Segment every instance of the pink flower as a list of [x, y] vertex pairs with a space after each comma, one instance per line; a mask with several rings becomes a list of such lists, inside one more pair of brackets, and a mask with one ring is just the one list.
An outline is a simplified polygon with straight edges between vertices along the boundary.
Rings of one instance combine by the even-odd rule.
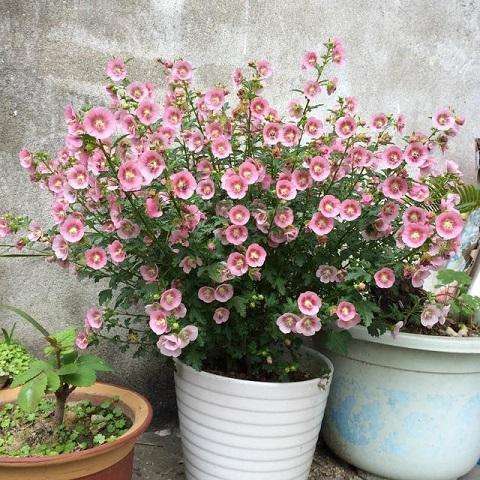
[[57, 235], [53, 238], [52, 243], [52, 249], [54, 252], [56, 257], [61, 260], [66, 260], [68, 256], [69, 250], [69, 249], [68, 245], [64, 239], [61, 235]]
[[126, 89], [126, 93], [132, 98], [138, 102], [140, 102], [148, 97], [148, 91], [145, 85], [145, 84], [138, 82], [134, 82], [130, 83]]
[[338, 119], [335, 124], [335, 131], [339, 138], [348, 138], [355, 134], [356, 130], [356, 123], [353, 117], [348, 115]]
[[345, 97], [344, 102], [344, 107], [348, 112], [352, 114], [356, 113], [356, 112], [358, 108], [358, 101], [356, 97], [350, 97]]
[[433, 115], [432, 120], [434, 127], [441, 131], [445, 131], [451, 129], [455, 126], [455, 119], [452, 113], [449, 108], [445, 108], [438, 111]]
[[188, 150], [193, 151], [191, 152], [199, 153], [202, 149], [204, 145], [204, 138], [201, 132], [197, 131], [189, 131], [187, 136], [185, 132], [185, 137], [186, 143]]
[[22, 167], [28, 171], [33, 171], [33, 158], [31, 152], [25, 149], [21, 149], [19, 153], [19, 160]]
[[291, 181], [285, 180], [279, 180], [276, 184], [276, 191], [277, 197], [283, 200], [291, 200], [295, 198], [297, 194], [297, 191]]
[[385, 267], [377, 271], [374, 275], [374, 279], [377, 287], [385, 289], [387, 288], [391, 288], [395, 282], [395, 275], [392, 269]]
[[150, 125], [154, 123], [159, 120], [161, 115], [160, 110], [160, 106], [154, 102], [150, 100], [142, 100], [135, 111], [136, 115], [141, 122], [146, 125]]
[[266, 122], [263, 128], [263, 140], [266, 145], [270, 145], [272, 146], [277, 144], [280, 140], [281, 129], [281, 125], [278, 123]]
[[320, 213], [315, 213], [310, 221], [309, 220], [308, 226], [315, 234], [320, 235], [325, 235], [329, 233], [333, 229], [334, 225], [334, 219], [326, 217]]
[[215, 291], [212, 287], [206, 286], [202, 286], [198, 291], [198, 298], [205, 303], [212, 303], [215, 299]]
[[414, 224], [410, 223], [404, 226], [401, 236], [401, 238], [404, 244], [411, 248], [417, 248], [421, 246], [427, 239], [429, 234], [429, 230], [428, 226], [418, 223]]
[[225, 229], [225, 237], [228, 242], [234, 245], [239, 245], [245, 242], [248, 237], [248, 230], [245, 226], [241, 225], [231, 225]]
[[361, 214], [362, 209], [360, 204], [357, 200], [351, 199], [346, 199], [341, 203], [340, 212], [340, 216], [343, 220], [352, 221], [358, 218]]
[[336, 282], [337, 280], [337, 275], [338, 271], [335, 267], [327, 265], [320, 265], [317, 270], [316, 273], [316, 277], [319, 278], [320, 282], [325, 283], [329, 283]]
[[302, 69], [306, 70], [313, 69], [317, 63], [317, 55], [314, 51], [309, 51], [304, 54], [301, 64]]
[[182, 351], [182, 340], [178, 336], [174, 334], [168, 335], [161, 335], [157, 343], [157, 346], [162, 354], [168, 357], [177, 357], [181, 355]]
[[451, 210], [447, 210], [438, 215], [435, 221], [435, 227], [438, 234], [441, 237], [448, 240], [456, 238], [462, 231], [464, 226], [464, 222], [461, 216], [457, 211]]
[[292, 224], [294, 220], [294, 215], [293, 210], [287, 207], [283, 208], [281, 208], [277, 209], [277, 211], [274, 217], [274, 222], [278, 227], [283, 229], [286, 228]]
[[355, 314], [355, 315], [352, 319], [348, 320], [344, 320], [340, 318], [338, 318], [336, 324], [339, 328], [347, 330], [357, 325], [361, 322], [361, 317], [357, 314]]
[[160, 306], [165, 310], [169, 312], [173, 310], [179, 306], [182, 300], [182, 295], [179, 290], [175, 288], [171, 288], [163, 292], [160, 299]]
[[301, 334], [305, 336], [312, 336], [321, 329], [321, 323], [318, 317], [314, 316], [303, 316], [296, 324], [295, 328], [296, 332]]
[[213, 320], [214, 320], [216, 324], [222, 324], [228, 321], [230, 315], [230, 311], [226, 308], [222, 307], [218, 307], [215, 311], [213, 315]]
[[321, 92], [321, 88], [320, 84], [316, 81], [312, 80], [310, 80], [305, 83], [303, 90], [305, 97], [310, 100], [314, 100], [320, 93]]
[[381, 157], [384, 165], [387, 168], [397, 168], [403, 161], [403, 152], [399, 147], [395, 146], [389, 146], [381, 153]]
[[124, 191], [134, 191], [138, 190], [142, 187], [144, 180], [141, 171], [137, 162], [133, 161], [128, 161], [121, 164], [118, 170], [118, 176], [119, 182], [121, 186]]
[[425, 161], [427, 157], [428, 150], [422, 143], [418, 142], [413, 142], [415, 143], [410, 143], [405, 152], [405, 161], [411, 165], [422, 166]]
[[233, 199], [242, 199], [246, 195], [248, 188], [248, 183], [240, 176], [236, 174], [232, 174], [222, 177], [223, 187], [226, 191], [229, 197]]
[[38, 240], [43, 234], [42, 228], [39, 222], [33, 221], [29, 223], [28, 229], [28, 233], [27, 237], [30, 241], [34, 242]]
[[212, 199], [215, 193], [215, 186], [213, 181], [209, 178], [208, 179], [200, 180], [197, 185], [196, 192], [202, 199], [207, 200]]
[[83, 331], [79, 331], [76, 337], [75, 343], [78, 349], [83, 350], [84, 350], [88, 347], [89, 343], [87, 333]]
[[178, 81], [188, 81], [192, 78], [192, 74], [193, 70], [190, 62], [182, 60], [174, 62], [172, 69], [172, 79]]
[[159, 202], [157, 197], [150, 197], [146, 199], [146, 213], [149, 218], [157, 218], [162, 217], [163, 213], [160, 207]]
[[322, 135], [323, 131], [323, 124], [321, 120], [315, 117], [309, 117], [306, 122], [305, 125], [305, 133], [308, 137], [316, 139], [320, 137]]
[[89, 183], [89, 176], [86, 168], [82, 165], [76, 165], [72, 167], [67, 171], [67, 179], [68, 183], [72, 188], [77, 189], [84, 189], [88, 187]]
[[103, 324], [103, 311], [100, 309], [95, 307], [91, 307], [91, 308], [87, 310], [85, 318], [85, 324], [89, 327], [95, 330], [100, 330]]
[[127, 77], [127, 73], [126, 66], [124, 62], [121, 58], [112, 58], [107, 62], [106, 71], [106, 75], [110, 77], [114, 81], [120, 81]]
[[113, 263], [118, 264], [124, 261], [126, 257], [126, 254], [120, 241], [116, 240], [109, 244], [107, 248]]
[[298, 190], [303, 191], [311, 187], [313, 183], [312, 179], [308, 171], [304, 169], [295, 169], [292, 174], [292, 180], [294, 187]]
[[56, 193], [60, 193], [63, 191], [64, 187], [64, 176], [60, 174], [54, 174], [49, 177], [48, 182], [48, 187], [52, 192]]
[[214, 156], [221, 159], [227, 158], [232, 152], [232, 148], [230, 142], [227, 137], [223, 136], [214, 139], [211, 144], [211, 150]]
[[172, 183], [173, 191], [174, 196], [185, 200], [190, 198], [193, 194], [197, 186], [197, 182], [191, 173], [187, 170], [182, 170], [182, 171], [175, 173], [170, 176], [170, 179]]
[[160, 176], [163, 172], [166, 166], [164, 159], [157, 151], [147, 150], [140, 155], [138, 165], [141, 173], [147, 182], [150, 183], [154, 179]]
[[182, 112], [179, 108], [175, 107], [166, 107], [162, 115], [163, 125], [165, 125], [173, 128], [176, 130], [180, 128], [182, 121], [183, 116]]
[[300, 131], [298, 127], [294, 124], [287, 124], [282, 127], [281, 133], [281, 142], [284, 146], [291, 147], [297, 145], [299, 141], [300, 137]]
[[297, 99], [293, 99], [288, 102], [288, 113], [290, 117], [296, 119], [300, 119], [302, 116], [304, 108], [302, 105], [302, 100]]
[[214, 294], [215, 300], [224, 303], [231, 299], [233, 296], [234, 290], [232, 285], [224, 283], [220, 285], [215, 289]]
[[340, 320], [345, 321], [349, 321], [353, 319], [357, 314], [355, 307], [353, 304], [347, 301], [341, 301], [338, 305], [336, 309], [336, 314]]
[[104, 267], [107, 263], [107, 257], [106, 253], [104, 249], [100, 247], [93, 247], [85, 251], [85, 255], [86, 265], [94, 270], [98, 270]]
[[407, 182], [403, 177], [395, 176], [390, 176], [385, 180], [381, 186], [382, 192], [386, 197], [398, 200], [402, 198], [406, 194], [408, 190], [408, 186]]
[[272, 76], [272, 68], [270, 64], [267, 60], [259, 60], [261, 61], [257, 61], [255, 65], [258, 73], [260, 77], [266, 79]]
[[436, 324], [440, 322], [444, 324], [445, 318], [441, 309], [435, 305], [430, 304], [425, 306], [420, 316], [421, 324], [426, 327], [430, 329]]
[[140, 227], [136, 224], [128, 220], [123, 220], [118, 223], [117, 233], [120, 238], [124, 240], [132, 239], [138, 237], [140, 231]]
[[371, 121], [371, 126], [373, 130], [377, 132], [381, 132], [386, 127], [388, 123], [388, 119], [386, 115], [382, 113], [380, 113], [372, 116]]
[[332, 195], [326, 195], [320, 200], [318, 209], [324, 217], [331, 218], [335, 218], [340, 212], [341, 201]]
[[286, 334], [291, 333], [296, 333], [296, 324], [300, 321], [300, 317], [292, 313], [285, 313], [276, 319], [276, 323], [282, 333]]
[[389, 222], [393, 221], [398, 215], [399, 211], [399, 208], [397, 204], [393, 202], [389, 202], [385, 203], [380, 212], [380, 217]]
[[402, 321], [398, 321], [394, 326], [392, 332], [392, 336], [395, 340], [397, 338], [399, 334], [401, 329], [404, 325], [404, 322]]
[[196, 326], [192, 325], [187, 325], [180, 331], [179, 336], [179, 337], [182, 341], [182, 349], [186, 346], [191, 342], [195, 341], [198, 337], [198, 329]]
[[260, 245], [256, 243], [252, 243], [254, 244], [249, 245], [246, 251], [245, 255], [248, 266], [253, 267], [262, 267], [266, 259], [266, 252], [264, 248]]
[[241, 276], [248, 271], [248, 264], [245, 256], [237, 252], [232, 252], [229, 256], [227, 260], [227, 267], [230, 273], [235, 276]]
[[309, 167], [309, 171], [311, 176], [313, 180], [318, 181], [324, 181], [330, 174], [331, 169], [329, 160], [326, 157], [316, 156], [310, 159]]
[[250, 109], [252, 116], [259, 119], [263, 119], [269, 112], [269, 108], [270, 108], [267, 100], [261, 97], [255, 97], [250, 103]]
[[113, 114], [105, 108], [101, 107], [95, 107], [88, 111], [84, 118], [83, 123], [86, 133], [96, 138], [101, 140], [109, 138], [114, 134], [116, 127], [116, 122]]
[[78, 218], [70, 214], [60, 226], [60, 233], [65, 240], [70, 243], [75, 243], [79, 241], [83, 238], [84, 234], [84, 225], [82, 221]]
[[246, 160], [240, 164], [239, 169], [239, 175], [250, 185], [254, 184], [258, 180], [259, 176], [259, 172], [256, 166], [253, 162]]
[[157, 280], [159, 271], [158, 272], [158, 267], [155, 265], [142, 265], [139, 270], [142, 277], [145, 281], [147, 283], [153, 283]]
[[419, 267], [414, 273], [412, 276], [411, 280], [412, 284], [415, 288], [422, 288], [425, 280], [430, 276], [431, 272], [428, 268], [424, 267]]
[[162, 335], [168, 332], [169, 328], [166, 313], [161, 310], [155, 310], [150, 313], [149, 325], [151, 329], [154, 333], [158, 335]]
[[322, 304], [321, 300], [316, 293], [309, 291], [300, 294], [297, 300], [298, 306], [301, 312], [306, 315], [316, 315], [319, 311]]
[[427, 212], [423, 209], [419, 207], [412, 206], [412, 207], [407, 208], [403, 214], [402, 218], [405, 223], [422, 223], [422, 224], [427, 222]]
[[244, 205], [238, 204], [231, 208], [228, 213], [229, 218], [233, 225], [246, 225], [250, 218], [250, 213], [248, 209]]
[[225, 93], [223, 89], [217, 88], [209, 90], [205, 93], [204, 98], [205, 104], [211, 111], [217, 112], [221, 110], [225, 102]]

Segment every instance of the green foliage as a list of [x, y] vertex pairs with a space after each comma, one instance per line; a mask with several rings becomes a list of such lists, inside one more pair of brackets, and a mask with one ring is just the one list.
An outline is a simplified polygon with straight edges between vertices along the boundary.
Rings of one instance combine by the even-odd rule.
[[22, 346], [13, 342], [13, 338], [9, 337], [9, 340], [0, 342], [0, 377], [3, 376], [13, 377], [22, 373], [27, 369], [31, 361], [31, 357], [27, 350]]
[[457, 207], [460, 212], [464, 213], [470, 213], [480, 208], [480, 189], [473, 185], [460, 185], [455, 188], [455, 192], [460, 195], [460, 203]]
[[116, 400], [102, 402], [99, 406], [87, 401], [82, 401], [67, 405], [66, 410], [67, 425], [52, 426], [52, 419], [55, 409], [55, 404], [52, 400], [41, 398], [34, 412], [27, 413], [19, 404], [5, 404], [0, 411], [0, 456], [22, 457], [35, 456], [50, 456], [84, 450], [102, 444], [112, 442], [128, 431], [131, 426], [131, 422], [118, 405]]
[[331, 330], [324, 333], [321, 337], [321, 341], [325, 348], [333, 352], [338, 354], [345, 355], [348, 353], [348, 346], [351, 339], [350, 333], [346, 330], [340, 331]]

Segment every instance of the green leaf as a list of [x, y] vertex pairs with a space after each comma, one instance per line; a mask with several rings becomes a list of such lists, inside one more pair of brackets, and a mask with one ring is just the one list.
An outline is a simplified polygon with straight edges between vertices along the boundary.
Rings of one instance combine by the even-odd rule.
[[248, 300], [244, 297], [238, 296], [236, 296], [232, 298], [230, 302], [233, 307], [242, 318], [245, 318], [246, 316]]
[[79, 357], [77, 361], [77, 366], [89, 368], [95, 370], [93, 371], [111, 372], [112, 370], [110, 366], [102, 359], [94, 355], [90, 354], [86, 354]]
[[441, 285], [447, 285], [456, 282], [461, 286], [466, 286], [470, 285], [472, 280], [470, 276], [466, 273], [462, 271], [458, 271], [450, 269], [443, 269], [438, 271], [437, 275], [437, 279]]
[[356, 309], [362, 320], [362, 324], [369, 327], [374, 319], [375, 314], [380, 313], [380, 308], [375, 303], [368, 301], [364, 301], [362, 302], [357, 302], [355, 305]]
[[348, 347], [351, 337], [350, 333], [345, 330], [340, 331], [329, 331], [325, 332], [321, 338], [321, 342], [325, 345], [326, 348], [334, 353], [345, 355], [348, 353]]
[[18, 397], [17, 402], [21, 409], [27, 412], [32, 412], [34, 411], [45, 394], [46, 389], [47, 385], [47, 375], [43, 372], [25, 384], [21, 390]]
[[27, 371], [20, 374], [15, 377], [11, 385], [11, 388], [15, 388], [24, 385], [45, 371], [52, 368], [45, 362], [40, 360], [34, 360], [30, 365]]
[[480, 189], [473, 185], [460, 185], [455, 188], [456, 193], [460, 195], [460, 202], [457, 208], [460, 212], [465, 213], [470, 213], [475, 210], [480, 208]]
[[99, 291], [98, 297], [100, 305], [104, 305], [108, 303], [112, 298], [112, 291], [111, 289], [107, 289], [100, 292]]
[[78, 369], [78, 367], [76, 363], [70, 363], [63, 365], [58, 369], [54, 372], [60, 376], [67, 375], [75, 373]]
[[50, 392], [55, 392], [59, 389], [61, 385], [61, 381], [59, 375], [53, 371], [47, 371], [45, 373], [47, 377], [47, 390]]
[[67, 383], [79, 387], [85, 387], [90, 386], [94, 384], [96, 380], [96, 375], [95, 370], [85, 366], [79, 366], [75, 373], [69, 374], [63, 376], [63, 380]]
[[[59, 332], [50, 337], [52, 339], [57, 342], [59, 348], [60, 348], [62, 355], [64, 355], [72, 352], [74, 349], [76, 334], [76, 328], [72, 327], [65, 330]], [[55, 354], [55, 351], [52, 346], [47, 346], [44, 350], [47, 355]]]

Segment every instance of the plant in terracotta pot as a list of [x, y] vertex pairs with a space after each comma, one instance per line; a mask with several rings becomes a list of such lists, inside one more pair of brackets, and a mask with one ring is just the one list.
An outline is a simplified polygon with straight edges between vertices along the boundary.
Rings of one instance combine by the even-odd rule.
[[120, 388], [97, 383], [97, 372], [111, 372], [110, 367], [97, 356], [80, 352], [75, 347], [75, 332], [73, 328], [52, 334], [28, 314], [14, 307], [1, 306], [16, 313], [35, 328], [45, 339], [48, 345], [44, 350], [45, 358], [33, 359], [28, 368], [14, 377], [10, 390], [0, 391], [0, 479], [28, 478], [32, 480], [43, 478], [56, 479], [93, 479], [102, 478], [130, 479], [132, 474], [132, 443], [148, 426], [151, 414], [149, 405], [141, 396]]
[[293, 477], [306, 480], [323, 414], [332, 368], [328, 360], [302, 348], [303, 339], [319, 333], [329, 351], [342, 354], [360, 324], [376, 335], [400, 328], [399, 320], [420, 328], [444, 322], [446, 310], [437, 306], [422, 315], [423, 303], [431, 298], [420, 288], [428, 272], [441, 268], [458, 249], [464, 218], [457, 208], [462, 180], [454, 162], [436, 159], [464, 122], [449, 107], [435, 114], [430, 131], [405, 133], [405, 116], [379, 113], [367, 121], [360, 116], [356, 97], [334, 96], [338, 82], [331, 69], [343, 65], [346, 52], [337, 38], [325, 42], [323, 52], [306, 52], [301, 61], [303, 83], [282, 113], [266, 99], [273, 68], [267, 60], [254, 61], [233, 73], [231, 87], [221, 83], [202, 91], [193, 86], [194, 68], [184, 59], [159, 61], [166, 74], [167, 90], [159, 101], [155, 83], [130, 80], [125, 62], [115, 57], [107, 65], [109, 105], [64, 109], [68, 133], [58, 153], [20, 151], [20, 161], [32, 180], [52, 194], [53, 227], [45, 227], [25, 216], [6, 214], [0, 219], [0, 236], [16, 238], [4, 246], [2, 256], [37, 255], [106, 286], [99, 294], [99, 305], [87, 310], [85, 330], [76, 339], [81, 348], [106, 336], [138, 354], [152, 350], [177, 360], [176, 386], [188, 478], [233, 478], [253, 480]]
[[3, 340], [0, 340], [0, 389], [8, 386], [14, 376], [24, 372], [30, 364], [31, 358], [27, 350], [14, 339], [14, 330], [15, 326], [13, 326], [10, 331], [2, 328]]

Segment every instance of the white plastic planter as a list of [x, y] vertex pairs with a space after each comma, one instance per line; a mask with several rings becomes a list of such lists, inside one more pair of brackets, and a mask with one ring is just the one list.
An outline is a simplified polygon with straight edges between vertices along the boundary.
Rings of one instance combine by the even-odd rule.
[[[332, 373], [327, 377], [302, 382], [282, 383], [267, 383], [240, 380], [197, 371], [177, 361], [175, 380], [186, 475], [187, 480], [307, 480], [320, 429], [331, 381]], [[311, 372], [315, 374], [327, 365], [333, 371], [331, 362], [317, 351], [305, 349], [304, 357]]]
[[339, 456], [351, 464], [381, 477], [398, 480], [453, 480], [469, 472], [480, 458], [480, 338], [456, 338], [406, 334], [401, 334], [395, 339], [389, 334], [376, 338], [371, 338], [363, 327], [356, 327], [351, 330], [353, 338], [347, 356], [328, 354], [334, 363], [335, 375], [325, 416], [323, 436], [329, 447]]

